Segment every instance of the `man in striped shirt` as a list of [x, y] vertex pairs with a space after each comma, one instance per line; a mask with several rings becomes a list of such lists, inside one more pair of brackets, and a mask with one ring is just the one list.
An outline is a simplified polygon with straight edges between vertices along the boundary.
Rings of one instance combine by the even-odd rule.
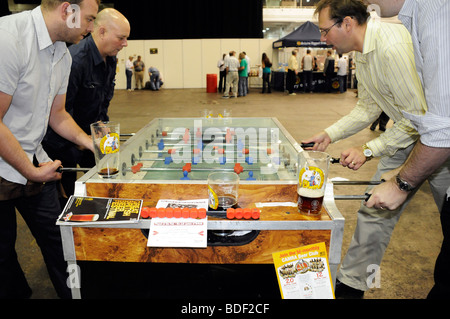
[[[319, 15], [319, 25], [322, 35], [321, 40], [334, 47], [339, 54], [356, 51], [355, 57], [359, 99], [356, 106], [350, 113], [322, 132], [302, 142], [314, 142], [314, 150], [324, 151], [330, 143], [346, 138], [368, 127], [383, 111], [394, 121], [394, 125], [378, 137], [361, 146], [351, 148], [341, 153], [341, 165], [356, 170], [373, 157], [381, 157], [378, 167], [373, 179], [379, 181], [382, 175], [401, 165], [407, 158], [419, 136], [408, 119], [404, 117], [402, 112], [423, 116], [426, 110], [426, 103], [420, 79], [415, 68], [413, 48], [410, 35], [403, 25], [382, 23], [377, 18], [370, 18], [367, 9], [362, 0], [322, 0], [317, 5], [316, 11]], [[369, 208], [362, 204], [358, 213], [358, 221], [352, 241], [337, 276], [336, 297], [351, 291], [352, 296], [362, 297], [364, 291], [371, 287], [369, 266], [380, 264], [394, 228], [407, 203], [393, 211], [381, 209]], [[442, 206], [446, 189], [445, 185], [449, 182], [447, 173], [439, 170], [428, 180], [438, 205]]]
[[[405, 117], [409, 118], [420, 134], [420, 138], [413, 151], [411, 156], [405, 164], [397, 177], [373, 189], [373, 193], [366, 207], [384, 207], [390, 209], [396, 209], [407, 199], [411, 192], [402, 186], [406, 182], [413, 188], [417, 188], [433, 171], [443, 165], [450, 155], [450, 91], [449, 87], [450, 75], [450, 64], [447, 60], [447, 56], [450, 49], [450, 39], [448, 35], [450, 28], [450, 0], [367, 0], [366, 3], [377, 5], [373, 7], [383, 16], [388, 17], [397, 15], [411, 34], [414, 47], [414, 51], [417, 70], [423, 84], [428, 110], [423, 116], [416, 116], [405, 113]], [[429, 298], [438, 297], [450, 298], [450, 215], [449, 188], [447, 192], [447, 197], [441, 212], [441, 221], [444, 237], [441, 251], [436, 263], [435, 274], [435, 285], [428, 296]], [[444, 168], [450, 170], [449, 166], [444, 164]]]

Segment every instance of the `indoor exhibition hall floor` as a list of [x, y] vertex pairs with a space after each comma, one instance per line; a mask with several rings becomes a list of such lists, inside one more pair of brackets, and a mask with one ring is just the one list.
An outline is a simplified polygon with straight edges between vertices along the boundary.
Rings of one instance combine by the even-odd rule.
[[[117, 90], [109, 109], [110, 120], [120, 121], [122, 134], [136, 132], [154, 118], [187, 117], [199, 117], [204, 109], [212, 110], [215, 117], [225, 109], [232, 110], [232, 117], [276, 117], [293, 137], [298, 142], [327, 127], [351, 110], [357, 102], [355, 91], [350, 90], [343, 94], [333, 93], [309, 93], [290, 96], [285, 93], [274, 91], [270, 94], [261, 94], [260, 89], [252, 88], [246, 97], [223, 99], [220, 93], [206, 93], [206, 89], [163, 89], [157, 92], [146, 90], [133, 91]], [[365, 299], [421, 299], [426, 297], [433, 284], [433, 272], [435, 260], [440, 250], [442, 235], [438, 212], [426, 182], [417, 193], [403, 214], [395, 229], [381, 266], [381, 281], [379, 287], [368, 290], [365, 294]], [[19, 217], [17, 248], [20, 261], [33, 292], [32, 298], [41, 299], [51, 299], [56, 297], [39, 250], [27, 227]], [[356, 215], [360, 202], [356, 201], [336, 201], [336, 205], [345, 218], [345, 224], [342, 257], [346, 252], [356, 225]], [[330, 166], [329, 177], [341, 177], [356, 181], [369, 180], [375, 171], [378, 159], [366, 163], [359, 171], [353, 171], [336, 164]], [[367, 128], [351, 138], [329, 146], [327, 151], [333, 157], [339, 157], [341, 151], [353, 146], [360, 146], [379, 135], [380, 131], [371, 131]], [[335, 195], [360, 195], [364, 193], [365, 186], [335, 186]]]

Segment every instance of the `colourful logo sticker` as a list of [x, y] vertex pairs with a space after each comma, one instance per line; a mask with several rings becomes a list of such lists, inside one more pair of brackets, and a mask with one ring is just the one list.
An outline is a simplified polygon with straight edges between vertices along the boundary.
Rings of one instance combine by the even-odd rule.
[[100, 142], [100, 149], [103, 154], [110, 154], [115, 153], [119, 151], [119, 135], [116, 133], [109, 133], [102, 138]]
[[305, 167], [307, 168], [303, 168], [300, 170], [299, 179], [299, 184], [300, 182], [303, 188], [314, 189], [321, 189], [324, 183], [324, 175], [323, 171], [319, 168], [315, 167]]

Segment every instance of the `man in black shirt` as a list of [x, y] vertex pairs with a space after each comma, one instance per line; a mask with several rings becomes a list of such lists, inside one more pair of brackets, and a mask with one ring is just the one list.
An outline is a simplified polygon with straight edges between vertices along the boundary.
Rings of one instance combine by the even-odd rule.
[[[67, 93], [65, 109], [73, 117], [75, 122], [90, 136], [90, 124], [99, 121], [109, 121], [107, 111], [114, 92], [117, 57], [118, 52], [127, 45], [127, 39], [130, 33], [130, 23], [118, 10], [107, 8], [98, 13], [92, 34], [81, 41], [77, 45], [73, 45], [69, 48], [72, 58], [72, 64]], [[91, 151], [81, 149], [74, 144], [63, 138], [49, 128], [42, 143], [45, 150], [52, 159], [60, 159], [64, 167], [74, 167], [78, 164], [82, 167], [95, 167], [95, 160]], [[65, 193], [68, 197], [74, 193], [74, 186], [76, 179], [76, 172], [64, 172], [61, 181]]]

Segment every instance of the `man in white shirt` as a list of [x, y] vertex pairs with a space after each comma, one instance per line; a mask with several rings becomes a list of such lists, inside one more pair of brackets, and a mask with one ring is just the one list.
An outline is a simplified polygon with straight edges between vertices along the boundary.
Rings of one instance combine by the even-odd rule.
[[219, 93], [223, 93], [226, 85], [226, 73], [225, 60], [226, 54], [223, 54], [223, 57], [217, 62], [217, 66], [219, 69], [219, 85], [218, 89]]
[[312, 56], [311, 55], [311, 50], [307, 48], [307, 53], [302, 59], [302, 71], [303, 69], [302, 76], [303, 89], [306, 94], [306, 88], [307, 86], [309, 92], [312, 93], [312, 76], [314, 65], [314, 61]]
[[[448, 86], [450, 79], [450, 64], [447, 57], [450, 50], [450, 39], [448, 35], [450, 28], [450, 0], [366, 0], [365, 2], [373, 5], [380, 15], [387, 17], [398, 15], [403, 24], [411, 33], [414, 49], [416, 68], [423, 84], [428, 110], [424, 115], [420, 116], [404, 113], [405, 117], [409, 118], [420, 134], [420, 139], [417, 143], [411, 155], [397, 176], [374, 188], [371, 196], [366, 205], [370, 207], [379, 207], [394, 209], [401, 205], [408, 197], [412, 190], [420, 186], [423, 181], [438, 168], [450, 170], [450, 167], [443, 167], [444, 162], [450, 157], [450, 90]], [[441, 221], [444, 237], [440, 253], [436, 262], [434, 278], [435, 284], [428, 297], [433, 298], [450, 298], [450, 204], [448, 196], [450, 192], [450, 187], [447, 191], [447, 197], [441, 210]]]
[[229, 92], [231, 87], [232, 91], [232, 95], [231, 97], [237, 98], [238, 88], [239, 77], [238, 74], [238, 69], [240, 66], [239, 60], [235, 57], [236, 52], [232, 50], [229, 54], [229, 59], [228, 57], [225, 61], [225, 65], [227, 73], [225, 92], [223, 98], [229, 98]]
[[337, 65], [338, 69], [337, 76], [338, 74], [340, 93], [344, 93], [346, 90], [347, 71], [347, 67], [348, 63], [346, 58], [340, 54], [339, 57], [338, 63]]
[[93, 151], [93, 144], [89, 136], [84, 133], [65, 110], [65, 101], [71, 63], [71, 58], [65, 43], [77, 43], [93, 30], [93, 23], [97, 14], [100, 0], [82, 0], [76, 6], [64, 1], [43, 0], [40, 6], [31, 11], [27, 11], [0, 18], [0, 40], [2, 47], [0, 55], [0, 156], [0, 298], [28, 298], [32, 293], [15, 254], [16, 227], [16, 209], [20, 212], [34, 236], [44, 257], [51, 280], [60, 298], [71, 298], [70, 290], [67, 284], [67, 265], [64, 260], [59, 227], [54, 223], [61, 212], [55, 182], [62, 177], [56, 170], [62, 163], [58, 160], [52, 162], [42, 148], [41, 144], [48, 124], [60, 135], [76, 144]]
[[133, 57], [131, 56], [129, 56], [129, 58], [126, 62], [125, 66], [126, 70], [126, 79], [127, 83], [126, 87], [128, 91], [132, 91], [131, 85], [132, 79], [133, 70], [134, 66], [133, 61], [132, 63]]

